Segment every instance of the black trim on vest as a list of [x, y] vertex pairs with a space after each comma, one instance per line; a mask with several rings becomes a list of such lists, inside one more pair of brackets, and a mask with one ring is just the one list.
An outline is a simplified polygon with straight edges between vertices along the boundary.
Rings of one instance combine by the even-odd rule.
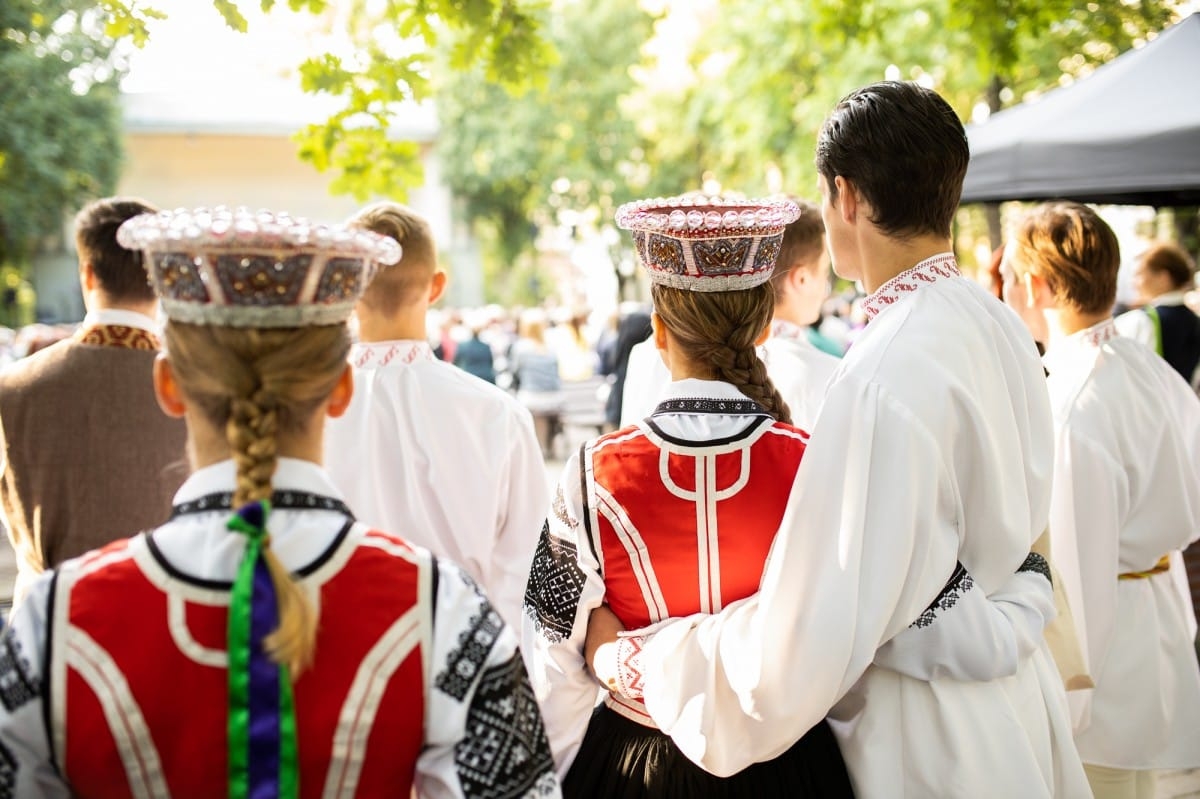
[[[189, 575], [181, 571], [170, 563], [156, 544], [152, 533], [146, 533], [147, 545], [151, 555], [163, 570], [172, 578], [191, 585], [211, 590], [230, 591], [234, 584], [230, 581], [210, 580]], [[346, 521], [329, 546], [312, 561], [294, 573], [296, 576], [303, 577], [309, 576], [331, 559], [343, 542], [354, 524], [352, 517]]]
[[728, 437], [701, 441], [680, 439], [664, 432], [650, 417], [644, 421], [657, 435], [665, 441], [681, 447], [693, 449], [716, 446], [720, 446], [741, 441], [753, 435], [764, 425], [770, 425], [776, 422], [774, 418], [768, 415], [760, 417], [749, 425], [743, 431]]
[[[309, 492], [288, 490], [274, 490], [270, 499], [272, 510], [326, 510], [339, 512], [353, 520], [354, 515], [346, 504], [338, 499]], [[173, 506], [169, 521], [180, 516], [222, 510], [232, 510], [233, 492], [216, 492]]]
[[431, 583], [431, 599], [430, 606], [431, 638], [433, 634], [433, 627], [436, 620], [436, 613], [438, 605], [439, 571], [437, 557], [430, 551]]
[[588, 442], [584, 442], [580, 447], [579, 456], [579, 469], [581, 486], [582, 518], [583, 525], [590, 550], [596, 563], [602, 562], [598, 554], [590, 523], [590, 510], [588, 499], [587, 472], [585, 466], [585, 458]]
[[42, 680], [42, 688], [43, 696], [42, 713], [44, 729], [46, 734], [49, 759], [51, 765], [59, 775], [63, 777], [63, 771], [58, 762], [55, 750], [51, 708], [52, 701], [51, 690], [51, 679], [54, 633], [55, 605], [56, 605], [59, 573], [56, 569], [51, 579], [48, 599], [46, 636]]

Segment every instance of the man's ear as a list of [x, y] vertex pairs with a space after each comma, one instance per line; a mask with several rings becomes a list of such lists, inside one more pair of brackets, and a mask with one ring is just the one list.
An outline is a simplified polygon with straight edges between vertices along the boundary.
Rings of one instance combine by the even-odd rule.
[[326, 412], [329, 417], [334, 418], [339, 417], [345, 413], [352, 399], [354, 390], [353, 370], [350, 364], [346, 364], [329, 398]]
[[428, 301], [431, 306], [437, 302], [443, 294], [447, 285], [448, 277], [445, 271], [438, 269], [432, 276]]
[[80, 263], [80, 276], [81, 284], [85, 292], [89, 292], [93, 291], [97, 288], [98, 280], [96, 276], [94, 268], [91, 262], [83, 259]]
[[835, 177], [836, 198], [833, 203], [844, 222], [851, 223], [855, 222], [859, 211], [859, 205], [862, 201], [853, 183], [841, 175]]
[[1027, 293], [1027, 307], [1031, 308], [1046, 309], [1055, 307], [1056, 301], [1053, 291], [1046, 280], [1042, 277], [1031, 272], [1025, 272], [1021, 277]]
[[167, 416], [174, 418], [183, 418], [186, 411], [186, 404], [180, 391], [169, 362], [164, 354], [160, 353], [155, 360], [153, 368], [153, 382], [156, 398], [160, 407]]

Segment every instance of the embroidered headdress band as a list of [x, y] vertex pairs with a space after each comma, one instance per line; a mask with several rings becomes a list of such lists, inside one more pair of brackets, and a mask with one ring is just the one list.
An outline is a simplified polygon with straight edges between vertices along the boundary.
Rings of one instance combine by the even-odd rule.
[[725, 291], [751, 288], [769, 279], [780, 251], [784, 228], [800, 216], [800, 207], [788, 199], [762, 199], [756, 200], [701, 196], [681, 196], [633, 202], [619, 207], [615, 219], [618, 227], [631, 231], [638, 257], [653, 283], [695, 291]]
[[400, 259], [401, 247], [394, 240], [370, 232], [312, 222], [283, 213], [222, 208], [168, 211], [136, 217], [122, 224], [116, 237], [123, 247], [145, 251], [151, 280], [167, 317], [178, 322], [241, 327], [294, 327], [317, 324], [333, 324], [346, 320], [379, 264], [394, 264]]

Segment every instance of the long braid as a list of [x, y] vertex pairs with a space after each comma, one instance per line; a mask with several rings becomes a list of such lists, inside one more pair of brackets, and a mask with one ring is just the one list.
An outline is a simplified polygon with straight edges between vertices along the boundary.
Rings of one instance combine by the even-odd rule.
[[791, 424], [790, 410], [768, 375], [755, 347], [756, 339], [770, 321], [774, 308], [773, 290], [768, 282], [751, 289], [721, 292], [693, 292], [656, 285], [652, 289], [656, 311], [690, 359], [711, 369], [714, 377], [731, 384], [761, 405], [778, 421]]
[[[329, 395], [345, 367], [350, 341], [344, 325], [272, 330], [214, 328], [170, 322], [166, 328], [167, 355], [182, 390], [211, 422], [223, 427], [237, 471], [234, 507], [271, 497], [278, 456], [278, 436], [301, 428]], [[271, 549], [268, 535], [261, 550], [275, 589], [280, 626], [264, 639], [266, 648], [274, 661], [287, 665], [293, 677], [311, 663], [315, 649], [318, 620], [317, 607], [302, 584], [293, 578]]]

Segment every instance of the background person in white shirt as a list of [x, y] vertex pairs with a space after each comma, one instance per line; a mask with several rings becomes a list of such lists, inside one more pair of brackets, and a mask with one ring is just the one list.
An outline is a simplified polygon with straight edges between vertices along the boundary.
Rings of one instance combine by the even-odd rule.
[[800, 217], [785, 228], [777, 269], [770, 280], [776, 295], [770, 336], [759, 350], [771, 378], [791, 410], [793, 425], [810, 431], [825, 394], [826, 386], [840, 363], [840, 359], [816, 347], [809, 338], [810, 327], [819, 320], [823, 304], [830, 294], [830, 262], [820, 208], [793, 196], [801, 211]]
[[1112, 318], [1120, 251], [1115, 234], [1093, 210], [1080, 204], [1060, 202], [1036, 207], [1022, 219], [1006, 249], [1002, 269], [1009, 299], [1042, 313], [1050, 335], [1045, 360], [1055, 423], [1055, 459], [1050, 518], [1051, 549], [1069, 597], [1095, 689], [1069, 693], [1079, 751], [1097, 799], [1153, 799], [1156, 770], [1200, 767], [1200, 676], [1192, 646], [1196, 622], [1183, 587], [1179, 551], [1200, 536], [1200, 404], [1188, 386], [1168, 364], [1144, 346], [1119, 335]]
[[436, 252], [429, 223], [404, 206], [383, 202], [362, 210], [350, 225], [394, 238], [404, 248], [400, 263], [381, 269], [356, 306], [360, 339], [351, 352], [356, 392], [346, 413], [326, 426], [326, 468], [358, 518], [370, 525], [396, 533], [460, 565], [483, 586], [506, 622], [518, 629], [528, 571], [549, 500], [545, 466], [528, 411], [507, 392], [435, 357], [426, 338], [426, 313], [446, 287], [446, 274], [437, 268]]

